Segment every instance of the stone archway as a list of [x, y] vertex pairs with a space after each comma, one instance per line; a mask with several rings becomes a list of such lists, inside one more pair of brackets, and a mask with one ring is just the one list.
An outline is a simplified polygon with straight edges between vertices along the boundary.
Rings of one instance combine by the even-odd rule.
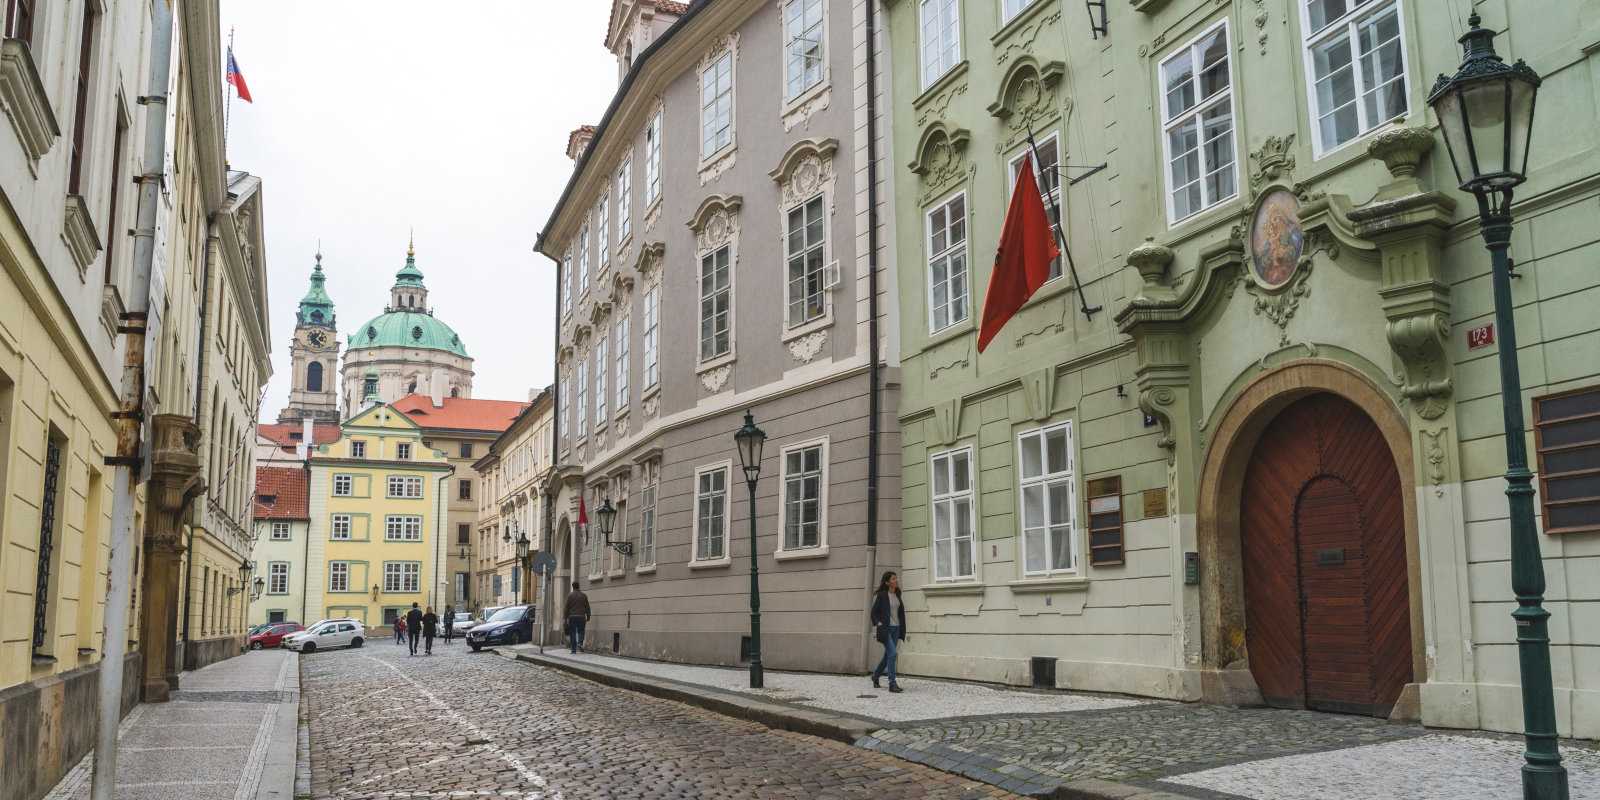
[[1348, 401], [1370, 420], [1391, 455], [1398, 478], [1404, 536], [1406, 594], [1408, 601], [1412, 681], [1426, 680], [1421, 584], [1412, 442], [1403, 414], [1386, 393], [1356, 369], [1341, 363], [1317, 359], [1291, 361], [1254, 379], [1217, 415], [1201, 467], [1196, 527], [1198, 552], [1202, 563], [1201, 598], [1202, 662], [1207, 675], [1218, 679], [1203, 681], [1202, 698], [1212, 702], [1261, 701], [1261, 691], [1249, 669], [1250, 654], [1247, 645], [1247, 597], [1243, 564], [1241, 507], [1246, 475], [1264, 433], [1286, 408], [1310, 396], [1325, 393]]

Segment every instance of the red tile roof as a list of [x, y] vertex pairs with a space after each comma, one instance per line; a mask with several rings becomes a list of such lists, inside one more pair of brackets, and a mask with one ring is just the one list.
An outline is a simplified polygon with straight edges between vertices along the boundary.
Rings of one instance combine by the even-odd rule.
[[307, 471], [301, 468], [271, 467], [263, 466], [256, 469], [254, 516], [259, 519], [309, 519], [308, 506], [308, 487], [309, 477]]
[[435, 407], [428, 395], [410, 394], [395, 401], [392, 405], [421, 427], [427, 429], [466, 430], [502, 433], [529, 404], [525, 402], [460, 398], [445, 398], [441, 407]]
[[[275, 423], [259, 424], [258, 429], [259, 435], [291, 450], [300, 442], [299, 435], [302, 431], [302, 425], [297, 422], [292, 423]], [[340, 425], [333, 423], [313, 423], [313, 446], [339, 440], [341, 433]]]

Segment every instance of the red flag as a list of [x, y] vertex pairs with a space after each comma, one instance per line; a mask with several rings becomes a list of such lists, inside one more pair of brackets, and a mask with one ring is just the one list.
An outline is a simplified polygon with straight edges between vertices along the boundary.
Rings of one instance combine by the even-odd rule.
[[586, 504], [583, 497], [580, 494], [579, 500], [578, 519], [576, 524], [583, 525], [587, 525], [588, 521], [586, 509]]
[[237, 64], [230, 46], [227, 53], [227, 67], [226, 82], [234, 86], [238, 97], [244, 101], [254, 103], [247, 87], [246, 82]]
[[977, 347], [982, 352], [1003, 326], [1049, 278], [1050, 263], [1060, 255], [1035, 177], [1030, 154], [1024, 158], [1004, 222], [994, 265], [984, 302]]

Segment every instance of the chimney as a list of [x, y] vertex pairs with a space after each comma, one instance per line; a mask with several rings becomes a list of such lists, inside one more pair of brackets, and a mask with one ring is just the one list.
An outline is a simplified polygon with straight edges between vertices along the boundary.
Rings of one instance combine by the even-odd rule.
[[309, 451], [313, 443], [313, 421], [310, 416], [302, 417], [302, 433], [301, 440], [296, 447], [296, 455], [298, 460], [303, 461], [308, 459]]
[[527, 393], [528, 402], [533, 403], [537, 401], [540, 390], [534, 388], [530, 388]]
[[589, 125], [582, 125], [570, 132], [566, 154], [575, 162], [581, 158], [586, 151], [596, 132], [595, 126]]

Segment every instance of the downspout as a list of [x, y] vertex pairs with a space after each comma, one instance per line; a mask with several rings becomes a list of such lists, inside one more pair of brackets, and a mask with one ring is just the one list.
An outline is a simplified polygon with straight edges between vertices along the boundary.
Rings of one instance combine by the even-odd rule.
[[[307, 616], [307, 600], [309, 588], [309, 549], [311, 534], [311, 523], [309, 517], [309, 503], [308, 506], [308, 518], [304, 538], [304, 552], [301, 571], [302, 575], [302, 612], [300, 616], [302, 625]], [[307, 457], [302, 463], [302, 467], [307, 474], [307, 481], [309, 486], [311, 474], [310, 459], [310, 451], [314, 442], [309, 442], [307, 446]]]
[[[455, 472], [455, 465], [449, 465], [449, 469], [439, 479], [439, 489], [436, 503], [435, 522], [436, 528], [434, 562], [434, 581], [432, 586], [437, 587], [440, 582], [441, 555], [444, 550], [444, 533], [449, 501], [447, 488], [449, 479]], [[428, 606], [435, 605], [434, 596], [434, 589], [430, 587]], [[379, 620], [382, 620], [381, 606], [379, 612]]]
[[[543, 490], [543, 503], [545, 535], [540, 543], [550, 548], [553, 557], [554, 513], [555, 494], [553, 484], [557, 469], [556, 458], [559, 451], [561, 413], [560, 376], [556, 375], [550, 386], [551, 398], [552, 426], [551, 447]], [[553, 362], [559, 371], [562, 288], [561, 261], [551, 258], [555, 264], [556, 302], [556, 312], [553, 316]], [[542, 652], [551, 622], [550, 614], [553, 597], [550, 576], [543, 578], [544, 585], [543, 602], [545, 609], [540, 636], [540, 646]], [[553, 570], [552, 575], [559, 571]]]
[[[867, 506], [867, 542], [866, 587], [869, 593], [874, 585], [873, 576], [878, 564], [879, 483], [881, 426], [881, 367], [878, 295], [878, 252], [877, 119], [876, 74], [877, 51], [876, 44], [876, 0], [865, 0], [866, 119], [868, 232], [869, 390]], [[870, 637], [863, 626], [861, 636], [862, 667], [870, 665]]]
[[[216, 247], [215, 221], [214, 216], [207, 222], [207, 240], [201, 300], [199, 311], [199, 328], [197, 366], [195, 381], [194, 423], [203, 430], [202, 420], [204, 385], [208, 347], [206, 326], [209, 307], [211, 278], [214, 266], [214, 254]], [[186, 555], [185, 572], [182, 590], [183, 598], [182, 650], [186, 661], [191, 641], [190, 630], [194, 533], [195, 526], [191, 521], [185, 551]], [[197, 506], [201, 513], [205, 512], [206, 506]], [[206, 487], [206, 496], [210, 494], [211, 487]]]

